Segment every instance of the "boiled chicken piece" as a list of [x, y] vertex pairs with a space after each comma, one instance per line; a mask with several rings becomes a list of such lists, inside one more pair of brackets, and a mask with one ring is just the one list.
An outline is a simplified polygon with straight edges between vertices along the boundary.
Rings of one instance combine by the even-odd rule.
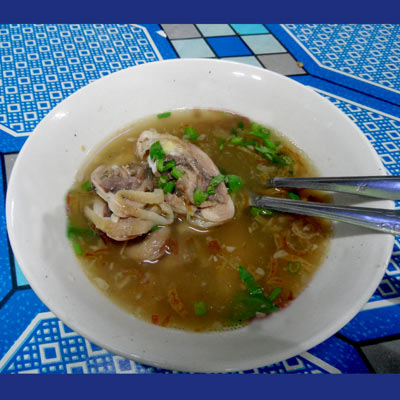
[[[97, 194], [108, 203], [109, 206], [113, 213], [120, 217], [129, 217], [123, 209], [116, 204], [114, 200], [116, 193], [122, 190], [152, 191], [154, 187], [153, 177], [146, 163], [142, 163], [123, 166], [111, 166], [101, 165], [94, 170], [91, 175], [91, 181], [95, 188]], [[135, 207], [142, 207], [139, 203], [135, 203]]]
[[96, 228], [104, 232], [111, 238], [115, 240], [128, 240], [149, 232], [154, 225], [168, 225], [173, 222], [174, 216], [171, 206], [165, 202], [163, 191], [158, 188], [154, 189], [154, 177], [146, 163], [141, 163], [124, 166], [108, 166], [102, 165], [95, 169], [91, 175], [91, 180], [99, 197], [94, 203], [92, 208], [85, 207], [85, 215], [95, 224]]
[[154, 224], [154, 222], [149, 220], [144, 220], [136, 218], [119, 218], [110, 212], [106, 203], [97, 197], [92, 207], [86, 206], [84, 210], [85, 215], [96, 227], [98, 229], [107, 234], [107, 236], [117, 241], [124, 241], [135, 238], [150, 231]]
[[220, 172], [209, 156], [196, 145], [189, 143], [169, 134], [160, 134], [154, 130], [148, 130], [143, 132], [139, 137], [136, 146], [137, 155], [139, 159], [146, 159], [155, 174], [157, 175], [154, 160], [151, 160], [149, 155], [150, 147], [155, 143], [159, 141], [166, 155], [164, 161], [175, 160], [177, 168], [186, 173], [177, 180], [174, 194], [166, 199], [171, 205], [176, 213], [182, 213], [184, 210], [183, 203], [177, 199], [182, 198], [186, 204], [186, 213], [192, 217], [192, 222], [201, 226], [210, 226], [222, 224], [230, 219], [234, 216], [234, 205], [232, 200], [228, 193], [227, 188], [223, 182], [218, 185], [216, 189], [216, 194], [209, 196], [207, 200], [196, 207], [193, 196], [196, 189], [206, 191], [212, 178], [219, 175]]
[[145, 239], [139, 242], [126, 247], [124, 252], [127, 256], [136, 261], [141, 262], [153, 262], [157, 260], [162, 257], [165, 253], [166, 247], [165, 245], [170, 235], [171, 231], [170, 227], [162, 227], [147, 235]]

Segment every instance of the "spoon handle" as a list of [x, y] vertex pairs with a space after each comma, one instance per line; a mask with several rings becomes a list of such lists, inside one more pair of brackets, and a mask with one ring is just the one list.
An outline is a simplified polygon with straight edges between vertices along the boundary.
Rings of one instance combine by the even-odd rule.
[[302, 188], [340, 192], [393, 200], [400, 200], [400, 176], [369, 176], [367, 177], [334, 177], [302, 178], [280, 177], [273, 178], [269, 180], [268, 184], [273, 187]]
[[279, 211], [312, 216], [326, 218], [331, 220], [343, 222], [365, 227], [395, 235], [400, 235], [400, 212], [392, 210], [347, 206], [339, 206], [331, 204], [304, 201], [298, 200], [284, 199], [266, 196], [254, 196], [251, 200], [251, 205], [254, 206]]

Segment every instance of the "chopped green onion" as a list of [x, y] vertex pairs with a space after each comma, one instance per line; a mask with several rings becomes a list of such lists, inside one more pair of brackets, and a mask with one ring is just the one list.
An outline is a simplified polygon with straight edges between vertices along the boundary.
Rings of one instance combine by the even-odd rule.
[[206, 315], [206, 306], [204, 302], [203, 301], [199, 301], [194, 303], [194, 311], [196, 316], [202, 316]]
[[173, 166], [174, 168], [176, 164], [175, 160], [170, 160], [166, 162], [164, 168], [164, 170], [169, 170], [173, 168]]
[[193, 127], [187, 127], [186, 129], [185, 127], [184, 134], [185, 138], [189, 140], [194, 140], [199, 136], [196, 131]]
[[288, 194], [288, 198], [294, 200], [300, 200], [300, 196], [297, 194], [293, 192], [289, 192]]
[[238, 124], [238, 128], [243, 129], [244, 127], [244, 122], [243, 121], [239, 121]]
[[163, 172], [164, 170], [164, 163], [162, 159], [157, 159], [156, 162], [156, 167], [159, 172]]
[[294, 175], [294, 171], [293, 170], [289, 170], [288, 172], [292, 177]]
[[212, 186], [208, 186], [207, 190], [207, 194], [209, 195], [213, 195], [217, 193], [216, 187]]
[[270, 139], [264, 139], [264, 142], [267, 147], [272, 150], [276, 150], [277, 146], [275, 142]]
[[256, 282], [253, 276], [243, 267], [239, 265], [239, 274], [242, 281], [244, 282], [249, 293], [239, 292], [232, 302], [231, 313], [231, 318], [233, 322], [242, 322], [254, 317], [258, 312], [266, 314], [271, 313], [279, 309], [280, 308], [272, 303], [271, 295], [276, 297], [279, 293], [275, 292], [271, 293], [270, 297], [265, 297], [260, 286]]
[[241, 144], [243, 142], [243, 138], [238, 136], [233, 137], [230, 141], [230, 143], [235, 145], [237, 144]]
[[232, 127], [232, 135], [237, 136], [237, 129], [234, 127]]
[[194, 203], [197, 205], [199, 205], [208, 199], [208, 194], [207, 192], [203, 192], [201, 189], [197, 188], [194, 193], [193, 195], [194, 199]]
[[86, 228], [81, 228], [70, 226], [67, 229], [67, 237], [70, 239], [81, 236], [88, 237], [94, 237], [97, 235], [96, 234], [92, 229]]
[[252, 216], [263, 216], [272, 215], [274, 212], [271, 210], [253, 206], [250, 210]]
[[243, 183], [242, 179], [238, 176], [234, 175], [228, 175], [226, 176], [227, 182], [228, 190], [230, 193], [234, 193], [238, 191], [242, 188], [243, 184]]
[[248, 133], [259, 138], [264, 139], [268, 139], [270, 135], [270, 134], [269, 130], [260, 125], [256, 123], [252, 122], [250, 125], [251, 131]]
[[275, 300], [278, 295], [282, 292], [282, 288], [275, 288], [268, 297], [268, 298], [271, 302]]
[[221, 174], [214, 177], [210, 180], [209, 185], [214, 186], [216, 186], [223, 182], [225, 180], [225, 176]]
[[225, 140], [223, 139], [221, 139], [219, 143], [219, 150], [222, 151], [224, 149], [225, 145]]
[[247, 142], [243, 142], [242, 145], [243, 146], [255, 146], [257, 145], [257, 141], [245, 141]]
[[271, 301], [264, 296], [251, 296], [250, 294], [243, 292], [239, 292], [234, 299], [231, 306], [231, 312], [230, 319], [235, 323], [242, 323], [250, 319], [255, 317], [258, 312], [261, 313], [268, 314], [277, 311], [280, 307], [275, 306]]
[[175, 183], [174, 181], [170, 181], [168, 182], [164, 185], [163, 190], [165, 194], [170, 193], [172, 193], [175, 187]]
[[151, 228], [151, 232], [153, 232], [159, 229], [161, 227], [159, 225], [155, 225]]
[[287, 265], [287, 271], [292, 274], [298, 274], [300, 271], [302, 267], [302, 263], [298, 261], [295, 262], [289, 261]]
[[151, 160], [162, 160], [166, 155], [159, 141], [155, 142], [151, 145], [149, 154]]
[[158, 114], [157, 117], [161, 119], [161, 118], [165, 118], [170, 116], [171, 114], [171, 112], [163, 112], [165, 113]]
[[275, 163], [279, 163], [279, 157], [277, 156], [275, 151], [266, 146], [257, 145], [255, 148], [255, 150], [259, 152], [266, 158]]
[[172, 177], [178, 180], [179, 179], [183, 176], [185, 175], [185, 171], [182, 171], [177, 168], [174, 166], [172, 169], [171, 173]]
[[81, 185], [81, 187], [82, 189], [89, 192], [90, 191], [92, 190], [92, 185], [90, 181], [89, 180], [85, 182]]
[[256, 283], [255, 279], [252, 274], [247, 271], [243, 266], [239, 265], [239, 274], [240, 278], [244, 283], [249, 291], [250, 295], [262, 295], [262, 290], [260, 286]]
[[158, 187], [163, 188], [164, 188], [165, 184], [167, 183], [169, 179], [167, 175], [161, 175], [158, 181]]
[[75, 251], [76, 254], [81, 255], [83, 254], [83, 252], [79, 243], [75, 242], [74, 244], [73, 242], [73, 247]]
[[165, 172], [175, 167], [176, 163], [175, 160], [170, 160], [164, 163], [164, 161], [162, 160], [157, 160], [156, 165], [159, 172]]
[[284, 155], [283, 154], [280, 158], [280, 164], [283, 165], [289, 166], [293, 164], [293, 160], [290, 156]]

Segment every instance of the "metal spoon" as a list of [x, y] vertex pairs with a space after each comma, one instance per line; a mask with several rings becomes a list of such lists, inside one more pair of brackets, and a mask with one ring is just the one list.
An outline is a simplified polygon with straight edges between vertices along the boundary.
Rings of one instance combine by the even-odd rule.
[[[250, 201], [252, 206], [280, 211], [326, 218], [332, 220], [344, 222], [396, 235], [400, 235], [400, 212], [393, 210], [347, 206], [341, 206], [330, 204], [287, 199], [257, 195], [252, 195]], [[321, 178], [274, 178], [269, 181], [270, 186], [277, 187], [307, 188], [349, 193], [393, 200], [400, 200], [400, 177], [390, 176], [382, 176], [378, 177]]]
[[276, 177], [269, 180], [268, 185], [272, 187], [303, 188], [347, 193], [386, 199], [391, 200], [400, 200], [400, 176], [367, 176], [365, 177], [328, 177], [306, 178]]

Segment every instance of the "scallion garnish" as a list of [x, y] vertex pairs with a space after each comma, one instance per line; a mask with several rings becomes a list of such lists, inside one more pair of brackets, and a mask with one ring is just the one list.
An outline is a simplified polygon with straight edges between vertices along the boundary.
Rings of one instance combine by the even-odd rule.
[[208, 186], [207, 191], [208, 195], [213, 195], [217, 193], [216, 187], [212, 186]]
[[221, 139], [219, 143], [219, 150], [222, 151], [224, 149], [225, 145], [225, 140], [223, 139]]
[[287, 265], [287, 271], [291, 274], [298, 274], [300, 271], [302, 267], [302, 263], [298, 261], [292, 262], [293, 261], [289, 261]]
[[83, 254], [83, 252], [79, 243], [75, 242], [74, 244], [73, 242], [73, 247], [75, 251], [76, 254], [81, 255]]
[[264, 139], [264, 142], [267, 147], [272, 150], [276, 150], [277, 146], [277, 144], [273, 141], [270, 139]]
[[249, 133], [250, 134], [259, 138], [264, 139], [268, 139], [270, 135], [270, 131], [262, 126], [256, 123], [252, 122], [250, 126], [251, 130]]
[[239, 265], [239, 274], [240, 278], [244, 283], [249, 291], [250, 295], [262, 295], [262, 288], [256, 283], [255, 279], [252, 274], [247, 271], [243, 266]]
[[163, 190], [165, 194], [172, 193], [175, 187], [175, 182], [173, 181], [169, 181], [164, 185]]
[[238, 122], [238, 127], [239, 129], [243, 129], [244, 127], [244, 123], [242, 120]]
[[283, 154], [280, 158], [280, 164], [282, 165], [289, 166], [293, 164], [293, 160], [290, 156], [284, 155]]
[[216, 186], [223, 182], [225, 180], [225, 176], [221, 174], [212, 178], [209, 183], [210, 186]]
[[[270, 297], [265, 297], [261, 287], [256, 282], [253, 276], [243, 267], [239, 265], [239, 276], [246, 286], [248, 292], [239, 292], [234, 299], [231, 306], [231, 318], [233, 322], [240, 323], [256, 316], [257, 313], [264, 313], [262, 314], [272, 313], [280, 308], [274, 305]], [[275, 297], [279, 294], [275, 293]]]
[[151, 229], [150, 231], [153, 232], [159, 229], [161, 227], [158, 225], [154, 225]]
[[207, 312], [205, 303], [203, 301], [199, 301], [194, 303], [194, 311], [196, 316], [202, 316], [206, 315], [206, 311]]
[[81, 185], [81, 187], [82, 189], [89, 192], [90, 191], [92, 190], [92, 185], [90, 181], [89, 180], [85, 182]]
[[239, 176], [235, 175], [226, 175], [228, 190], [230, 193], [234, 193], [238, 191], [242, 188], [243, 184], [243, 182], [241, 178]]
[[253, 207], [250, 208], [250, 212], [252, 216], [256, 217], [257, 216], [263, 216], [272, 215], [274, 212], [271, 210], [253, 206]]
[[270, 301], [274, 301], [278, 295], [282, 292], [282, 288], [275, 288], [268, 297]]
[[232, 135], [237, 136], [237, 129], [234, 127], [232, 127]]
[[243, 146], [247, 147], [248, 146], [256, 146], [257, 144], [257, 142], [255, 141], [245, 141], [247, 142], [243, 142], [242, 145]]
[[190, 140], [194, 140], [199, 136], [195, 129], [192, 127], [186, 127], [184, 131], [184, 138]]
[[185, 172], [180, 170], [174, 166], [171, 171], [171, 173], [172, 177], [178, 180], [179, 179], [183, 176], [184, 176]]
[[151, 160], [162, 160], [166, 155], [164, 151], [160, 142], [158, 141], [156, 142], [155, 142], [151, 145], [149, 154]]
[[175, 160], [170, 160], [166, 162], [165, 162], [163, 167], [163, 171], [160, 172], [163, 172], [167, 171], [175, 167], [176, 163]]
[[77, 237], [95, 237], [96, 235], [95, 231], [91, 230], [93, 229], [85, 228], [81, 228], [70, 226], [68, 226], [67, 231], [67, 237], [70, 239]]
[[236, 137], [231, 138], [230, 143], [235, 145], [240, 144], [243, 142], [243, 138], [238, 136], [234, 136]]
[[293, 192], [289, 192], [288, 194], [288, 198], [294, 200], [300, 200], [300, 196], [297, 194]]
[[171, 112], [163, 112], [165, 113], [161, 113], [156, 116], [159, 118], [159, 119], [169, 117], [171, 114]]
[[156, 162], [156, 167], [159, 172], [163, 172], [164, 170], [164, 161], [161, 159], [157, 159]]
[[197, 188], [193, 194], [194, 202], [194, 204], [199, 205], [208, 199], [208, 194], [207, 192], [203, 192], [201, 189]]
[[158, 187], [163, 188], [164, 188], [165, 184], [169, 181], [169, 179], [167, 175], [161, 175], [158, 181]]

